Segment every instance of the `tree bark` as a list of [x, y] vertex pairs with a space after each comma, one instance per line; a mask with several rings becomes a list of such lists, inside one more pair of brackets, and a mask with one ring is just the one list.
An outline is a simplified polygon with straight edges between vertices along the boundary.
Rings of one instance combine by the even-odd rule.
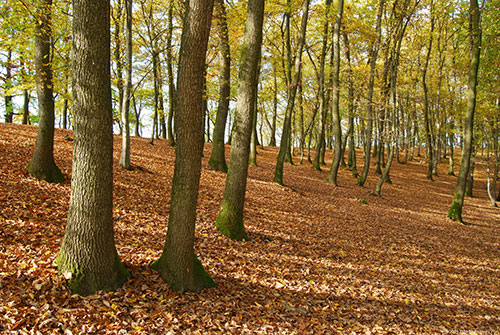
[[234, 240], [245, 240], [249, 239], [244, 227], [243, 220], [244, 203], [247, 179], [250, 144], [257, 93], [258, 77], [258, 69], [261, 52], [264, 9], [265, 0], [249, 0], [248, 5], [246, 27], [243, 39], [243, 45], [240, 63], [238, 94], [229, 167], [223, 199], [216, 223], [217, 229], [224, 235]]
[[32, 159], [27, 168], [30, 174], [38, 179], [53, 183], [60, 183], [64, 181], [64, 177], [54, 161], [53, 151], [54, 143], [54, 127], [55, 117], [53, 91], [52, 64], [50, 60], [51, 46], [51, 39], [52, 29], [51, 24], [52, 0], [44, 0], [41, 4], [37, 11], [38, 18], [36, 27], [35, 46], [35, 61], [37, 77], [37, 88], [39, 112], [39, 123], [38, 134]]
[[130, 130], [129, 119], [130, 101], [132, 81], [132, 64], [133, 60], [132, 51], [132, 0], [125, 0], [125, 14], [126, 20], [125, 31], [126, 53], [126, 64], [125, 85], [123, 91], [123, 97], [121, 109], [121, 115], [123, 128], [122, 137], [122, 148], [120, 160], [120, 165], [127, 170], [131, 170], [130, 155]]
[[302, 53], [305, 42], [305, 38], [308, 18], [309, 6], [310, 0], [305, 0], [303, 6], [303, 14], [302, 18], [300, 36], [297, 47], [295, 58], [295, 73], [291, 82], [290, 86], [284, 123], [280, 146], [273, 181], [278, 184], [283, 185], [283, 167], [286, 155], [290, 153], [290, 141], [292, 112], [294, 108], [295, 98], [298, 84], [301, 76], [302, 62]]
[[218, 171], [227, 172], [227, 166], [225, 156], [225, 149], [224, 144], [227, 116], [229, 111], [230, 91], [230, 68], [231, 64], [229, 38], [227, 22], [227, 16], [224, 3], [224, 0], [216, 0], [216, 11], [218, 19], [217, 29], [220, 40], [219, 47], [220, 66], [219, 83], [219, 98], [215, 124], [214, 128], [212, 150], [209, 162], [209, 166]]
[[448, 213], [448, 218], [463, 223], [462, 214], [466, 181], [469, 172], [473, 140], [473, 124], [476, 105], [476, 98], [479, 64], [480, 60], [481, 42], [480, 11], [477, 0], [470, 0], [469, 18], [470, 20], [470, 37], [471, 45], [469, 73], [467, 95], [467, 107], [465, 119], [465, 123], [463, 141], [463, 149], [460, 170], [454, 194], [454, 198]]
[[342, 137], [339, 108], [340, 92], [340, 84], [339, 80], [340, 70], [340, 33], [342, 22], [344, 4], [344, 0], [338, 0], [337, 12], [333, 35], [333, 58], [334, 62], [333, 71], [333, 87], [332, 112], [335, 140], [334, 157], [327, 181], [334, 186], [338, 186], [337, 176], [342, 154]]
[[318, 90], [321, 114], [320, 119], [320, 132], [318, 141], [316, 145], [315, 156], [314, 156], [312, 168], [321, 172], [321, 162], [325, 159], [322, 159], [322, 147], [325, 141], [325, 131], [328, 109], [328, 103], [325, 90], [325, 64], [328, 40], [329, 22], [330, 9], [332, 0], [325, 0], [325, 20], [323, 25], [322, 44], [322, 48], [320, 58], [318, 85], [319, 85]]
[[365, 146], [364, 164], [362, 172], [357, 183], [359, 186], [363, 186], [365, 183], [368, 175], [370, 163], [373, 126], [373, 100], [374, 86], [376, 71], [376, 62], [379, 50], [381, 38], [381, 23], [385, 0], [380, 0], [378, 10], [376, 28], [377, 38], [371, 47], [370, 56], [370, 75], [368, 85], [367, 117], [368, 119], [367, 131]]
[[176, 291], [195, 291], [216, 285], [194, 253], [194, 243], [196, 211], [201, 170], [201, 160], [203, 148], [203, 119], [202, 115], [203, 99], [203, 81], [208, 40], [210, 29], [213, 5], [213, 0], [188, 0], [186, 4], [179, 62], [177, 111], [175, 115], [175, 121], [177, 133], [176, 156], [172, 188], [170, 213], [167, 234], [163, 252], [159, 259], [152, 263], [151, 267], [159, 272], [164, 280]]
[[112, 202], [113, 180], [113, 153], [112, 110], [110, 68], [110, 6], [109, 1], [95, 0], [73, 0], [73, 81], [74, 121], [74, 149], [71, 194], [66, 231], [56, 263], [60, 272], [68, 279], [73, 293], [84, 295], [92, 294], [99, 290], [113, 290], [125, 282], [129, 275], [119, 258], [114, 244]]

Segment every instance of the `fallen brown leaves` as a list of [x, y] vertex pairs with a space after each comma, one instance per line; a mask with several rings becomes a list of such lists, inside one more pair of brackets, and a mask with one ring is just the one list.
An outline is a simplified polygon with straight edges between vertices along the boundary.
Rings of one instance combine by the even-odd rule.
[[[446, 215], [456, 178], [447, 176], [444, 163], [435, 182], [425, 180], [425, 166], [416, 162], [405, 165], [394, 164], [391, 177], [394, 184], [384, 186], [382, 199], [370, 195], [377, 176], [371, 175], [365, 188], [357, 187], [348, 170], [341, 169], [339, 189], [325, 184], [326, 172], [313, 171], [308, 164], [301, 166], [285, 166], [285, 188], [271, 182], [277, 149], [259, 149], [258, 167], [250, 167], [245, 217], [246, 226], [252, 240], [248, 242], [233, 242], [217, 233], [214, 224], [224, 187], [225, 175], [206, 168], [211, 145], [206, 145], [200, 194], [195, 251], [218, 284], [218, 288], [183, 295], [174, 293], [148, 265], [160, 255], [168, 221], [170, 191], [175, 151], [160, 139], [151, 147], [145, 139], [132, 138], [133, 171], [126, 171], [115, 165], [115, 227], [117, 248], [121, 258], [134, 276], [120, 290], [87, 297], [71, 296], [53, 264], [63, 235], [69, 199], [72, 143], [63, 138], [69, 131], [56, 131], [56, 161], [68, 180], [63, 185], [52, 185], [32, 179], [25, 171], [35, 140], [37, 128], [1, 124], [0, 130], [0, 331], [5, 333], [136, 334], [278, 333], [282, 334], [323, 333], [483, 333], [500, 332], [500, 211], [489, 206], [481, 177], [485, 170], [479, 165], [474, 199], [467, 199], [463, 215], [471, 225], [465, 226], [447, 220]], [[120, 139], [115, 136], [115, 162], [119, 157]]]

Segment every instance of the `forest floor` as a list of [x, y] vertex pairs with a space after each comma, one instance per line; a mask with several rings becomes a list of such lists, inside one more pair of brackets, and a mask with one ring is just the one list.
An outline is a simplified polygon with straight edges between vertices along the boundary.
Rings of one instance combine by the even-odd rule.
[[272, 183], [277, 148], [259, 148], [258, 167], [250, 167], [245, 210], [245, 224], [252, 241], [235, 243], [220, 235], [214, 226], [225, 183], [225, 174], [211, 170], [206, 166], [211, 144], [205, 145], [195, 241], [196, 253], [219, 287], [197, 293], [175, 294], [148, 265], [160, 256], [167, 227], [175, 151], [163, 140], [156, 140], [153, 147], [143, 138], [132, 138], [132, 172], [118, 167], [120, 137], [115, 136], [114, 213], [117, 251], [133, 277], [115, 292], [103, 292], [87, 297], [71, 295], [53, 263], [63, 237], [69, 201], [72, 152], [71, 131], [56, 130], [55, 159], [67, 179], [63, 184], [53, 185], [35, 180], [25, 172], [36, 140], [37, 127], [0, 124], [0, 333], [12, 334], [37, 333], [94, 334], [218, 334], [252, 333], [273, 334], [387, 334], [492, 334], [500, 332], [500, 209], [491, 207], [486, 194], [484, 161], [477, 162], [474, 198], [466, 198], [464, 210], [465, 225], [446, 219], [457, 177], [447, 175], [447, 163], [440, 164], [438, 177], [432, 182], [426, 179], [426, 167], [422, 158], [404, 165], [395, 162], [391, 171], [392, 185], [384, 185], [381, 197], [371, 195], [378, 177], [372, 169], [366, 187], [359, 187], [347, 168], [340, 168], [338, 188], [325, 183], [328, 167], [319, 172], [312, 169], [310, 164], [285, 165], [285, 187]]

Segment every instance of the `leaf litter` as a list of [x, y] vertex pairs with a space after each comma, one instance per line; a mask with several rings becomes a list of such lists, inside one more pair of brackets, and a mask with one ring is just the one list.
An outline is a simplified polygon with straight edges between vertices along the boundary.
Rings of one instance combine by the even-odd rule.
[[474, 198], [465, 198], [464, 216], [469, 225], [465, 226], [445, 219], [457, 178], [446, 175], [447, 164], [440, 164], [439, 177], [433, 182], [426, 180], [423, 157], [404, 165], [395, 163], [391, 171], [392, 185], [384, 185], [382, 198], [371, 195], [378, 176], [371, 172], [365, 187], [361, 188], [346, 168], [341, 168], [339, 175], [340, 187], [335, 188], [325, 182], [328, 166], [321, 172], [313, 170], [309, 164], [285, 166], [284, 187], [272, 183], [277, 148], [259, 147], [258, 167], [250, 166], [245, 208], [245, 224], [252, 241], [234, 242], [218, 234], [214, 226], [225, 184], [225, 174], [208, 169], [210, 144], [205, 145], [197, 218], [195, 249], [202, 263], [218, 284], [217, 288], [184, 294], [174, 293], [148, 265], [161, 254], [168, 222], [174, 151], [165, 140], [157, 140], [152, 147], [146, 139], [132, 138], [132, 172], [118, 167], [120, 137], [114, 136], [114, 219], [117, 250], [133, 277], [115, 292], [101, 292], [88, 297], [70, 295], [64, 276], [58, 274], [54, 263], [64, 232], [69, 201], [72, 151], [71, 131], [55, 130], [55, 158], [66, 179], [63, 184], [53, 185], [31, 178], [26, 171], [36, 138], [37, 127], [1, 124], [0, 129], [0, 325], [0, 332], [10, 334], [256, 334], [377, 334], [500, 333], [500, 211], [490, 206], [487, 199], [484, 162], [477, 162]]

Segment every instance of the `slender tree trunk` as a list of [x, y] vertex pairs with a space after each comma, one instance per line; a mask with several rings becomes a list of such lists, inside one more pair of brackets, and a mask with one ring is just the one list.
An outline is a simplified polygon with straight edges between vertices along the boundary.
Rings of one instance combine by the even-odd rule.
[[363, 186], [365, 183], [368, 175], [370, 163], [373, 126], [373, 98], [374, 86], [376, 71], [376, 62], [379, 50], [381, 37], [381, 23], [385, 0], [380, 0], [378, 10], [376, 27], [377, 39], [371, 47], [370, 56], [370, 75], [368, 85], [367, 117], [368, 118], [367, 133], [365, 145], [364, 165], [363, 170], [357, 182], [359, 186]]
[[209, 166], [218, 171], [227, 172], [227, 166], [225, 158], [225, 149], [224, 145], [226, 124], [229, 110], [230, 90], [230, 76], [231, 64], [229, 38], [227, 22], [227, 16], [224, 3], [224, 0], [215, 0], [216, 8], [218, 36], [220, 40], [219, 47], [220, 68], [219, 81], [219, 98], [216, 119], [214, 129], [212, 150], [209, 162]]
[[228, 237], [235, 240], [249, 240], [243, 221], [245, 195], [248, 170], [249, 150], [257, 91], [258, 79], [258, 69], [261, 52], [264, 9], [265, 0], [248, 0], [246, 27], [243, 39], [242, 55], [240, 62], [238, 94], [233, 134], [233, 142], [231, 147], [230, 162], [225, 189], [219, 213], [216, 222], [216, 226], [219, 232]]
[[50, 61], [52, 25], [51, 19], [52, 5], [52, 0], [44, 0], [41, 4], [37, 11], [38, 18], [36, 27], [35, 46], [35, 58], [37, 77], [37, 89], [39, 112], [39, 123], [38, 134], [32, 159], [27, 168], [31, 175], [38, 179], [59, 184], [65, 180], [60, 170], [55, 163], [53, 154], [54, 140], [54, 128], [55, 118], [53, 90], [52, 65]]
[[158, 117], [159, 101], [159, 97], [158, 76], [158, 53], [156, 49], [156, 45], [155, 45], [152, 56], [153, 62], [152, 67], [153, 65], [153, 74], [154, 96], [154, 106], [153, 123], [151, 136], [149, 144], [153, 145], [154, 143], [155, 134], [157, 134], [158, 130]]
[[470, 63], [467, 96], [467, 107], [465, 119], [465, 125], [463, 141], [463, 149], [460, 170], [454, 194], [454, 198], [448, 213], [448, 218], [463, 223], [462, 212], [466, 182], [467, 177], [469, 172], [472, 149], [473, 133], [473, 123], [476, 104], [476, 99], [478, 72], [480, 57], [481, 38], [480, 15], [480, 11], [477, 0], [470, 0], [470, 38], [471, 42]]
[[433, 181], [433, 154], [434, 156], [433, 147], [433, 143], [431, 130], [430, 109], [430, 104], [428, 95], [427, 77], [427, 73], [432, 49], [433, 41], [433, 36], [435, 23], [435, 19], [433, 15], [433, 1], [431, 1], [431, 23], [429, 43], [427, 50], [426, 58], [424, 68], [422, 74], [422, 81], [424, 92], [424, 119], [426, 139], [426, 148], [428, 164], [427, 178]]
[[322, 44], [322, 49], [320, 57], [320, 62], [318, 83], [319, 85], [318, 91], [320, 103], [321, 116], [320, 119], [320, 132], [318, 142], [317, 142], [315, 154], [312, 167], [316, 170], [321, 171], [321, 162], [324, 161], [324, 154], [322, 157], [322, 147], [325, 141], [325, 132], [328, 109], [328, 102], [325, 90], [325, 69], [326, 55], [328, 43], [329, 19], [332, 0], [325, 0], [325, 20], [323, 25]]
[[188, 0], [187, 4], [181, 43], [178, 78], [178, 103], [175, 118], [177, 133], [176, 156], [172, 188], [170, 214], [166, 239], [162, 255], [150, 266], [160, 273], [163, 279], [171, 286], [174, 291], [195, 291], [216, 285], [194, 253], [194, 246], [196, 211], [201, 170], [201, 159], [203, 148], [203, 120], [202, 116], [203, 98], [203, 81], [207, 46], [210, 29], [213, 4], [212, 0]]
[[113, 229], [113, 153], [112, 110], [110, 68], [110, 35], [109, 31], [110, 15], [110, 1], [94, 0], [73, 0], [73, 7], [73, 81], [74, 121], [74, 147], [71, 189], [71, 194], [66, 231], [56, 263], [60, 272], [68, 279], [73, 293], [84, 295], [92, 294], [99, 290], [114, 290], [127, 280], [129, 274], [121, 262], [115, 247]]
[[295, 71], [289, 92], [288, 100], [281, 141], [273, 181], [283, 186], [283, 167], [286, 154], [289, 154], [290, 142], [291, 122], [292, 112], [294, 108], [296, 92], [300, 77], [301, 77], [302, 61], [302, 53], [305, 42], [305, 38], [308, 18], [309, 6], [310, 0], [305, 0], [303, 6], [303, 14], [302, 18], [300, 36], [297, 47], [297, 53], [295, 56]]
[[[117, 85], [118, 93], [118, 113], [121, 113], [121, 109], [123, 105], [123, 67], [122, 60], [121, 47], [122, 43], [121, 38], [122, 10], [122, 0], [117, 0], [116, 4], [116, 8], [111, 8], [112, 12], [111, 14], [112, 16], [114, 27], [114, 37], [115, 43], [114, 56], [116, 64]], [[124, 133], [122, 124], [120, 127], [120, 134]]]
[[175, 1], [173, 0], [169, 0], [168, 17], [167, 44], [166, 49], [167, 67], [167, 71], [169, 87], [168, 95], [169, 99], [169, 110], [167, 123], [168, 133], [168, 142], [170, 146], [175, 146], [175, 139], [173, 127], [173, 120], [175, 111], [176, 101], [175, 82], [174, 84], [173, 65], [172, 41], [173, 31], [173, 9]]
[[121, 115], [123, 128], [122, 137], [122, 147], [120, 161], [120, 165], [127, 170], [131, 169], [130, 156], [130, 134], [129, 115], [131, 94], [132, 78], [132, 64], [133, 60], [132, 51], [132, 0], [125, 0], [125, 13], [126, 23], [125, 27], [126, 59], [126, 66], [125, 83], [123, 95], [123, 102], [121, 108]]
[[[7, 59], [5, 65], [6, 69], [5, 84], [5, 92], [7, 92], [12, 86], [12, 51], [9, 46], [7, 53]], [[6, 93], [4, 97], [5, 105], [5, 123], [13, 123], [13, 116], [14, 112], [13, 105], [13, 99], [12, 94]]]
[[[470, 166], [467, 178], [466, 186], [466, 190], [465, 192], [467, 197], [473, 197], [474, 174], [475, 166], [475, 157], [472, 157], [471, 159]], [[476, 155], [473, 152], [472, 156]]]
[[335, 140], [335, 144], [334, 157], [327, 181], [334, 186], [338, 186], [337, 176], [342, 154], [342, 138], [339, 109], [340, 91], [340, 84], [339, 80], [340, 70], [340, 31], [342, 23], [343, 12], [344, 4], [344, 0], [338, 0], [338, 4], [336, 18], [333, 35], [333, 57], [334, 61], [333, 74], [333, 93], [332, 110]]

